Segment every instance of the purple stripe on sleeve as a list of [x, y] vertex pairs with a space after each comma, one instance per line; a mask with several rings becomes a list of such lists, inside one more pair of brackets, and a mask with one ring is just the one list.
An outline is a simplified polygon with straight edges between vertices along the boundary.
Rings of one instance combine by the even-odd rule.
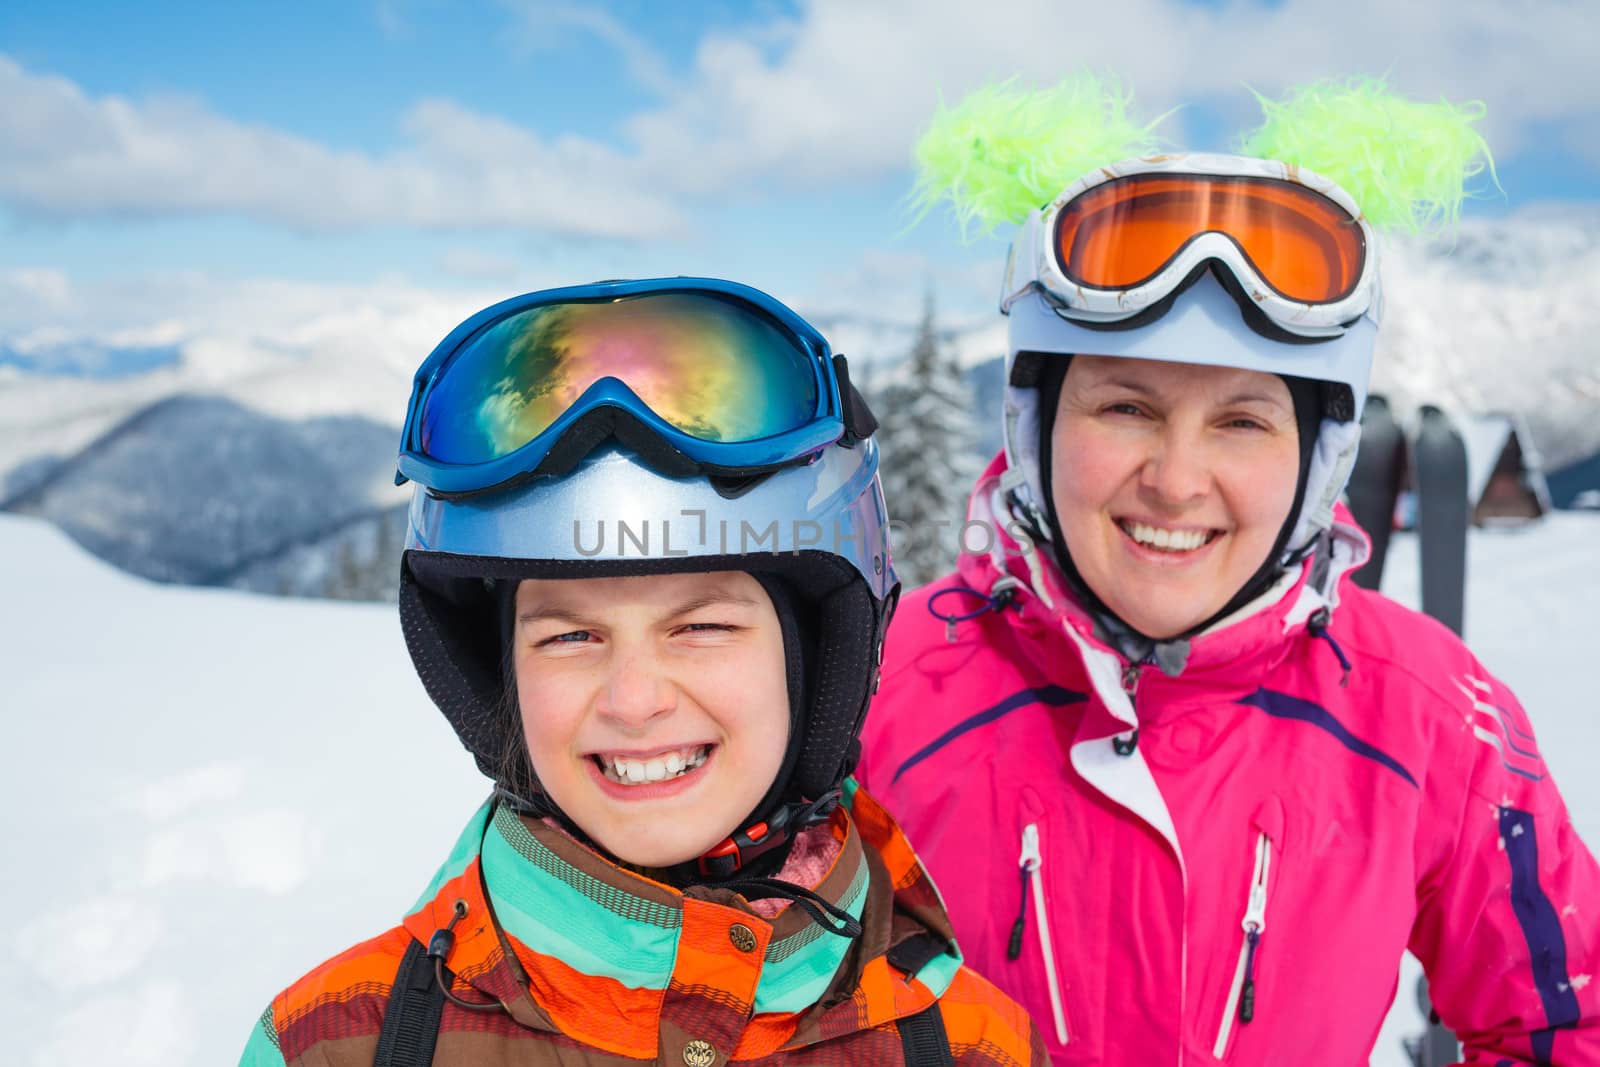
[[1580, 1008], [1568, 974], [1566, 945], [1557, 909], [1545, 893], [1538, 879], [1538, 853], [1534, 819], [1531, 813], [1503, 806], [1499, 812], [1499, 828], [1511, 874], [1511, 902], [1529, 949], [1533, 981], [1542, 1001], [1548, 1025], [1553, 1028], [1575, 1024], [1580, 1016]]

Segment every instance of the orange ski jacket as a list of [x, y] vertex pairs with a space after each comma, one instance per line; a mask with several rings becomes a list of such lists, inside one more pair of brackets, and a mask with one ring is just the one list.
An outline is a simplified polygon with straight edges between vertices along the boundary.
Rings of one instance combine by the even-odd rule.
[[[954, 1060], [961, 1065], [1043, 1065], [1043, 1045], [1022, 1009], [961, 963], [940, 898], [898, 827], [877, 803], [858, 789], [828, 824], [808, 832], [834, 835], [837, 855], [812, 891], [856, 917], [864, 932], [855, 940], [826, 931], [799, 906], [789, 905], [769, 920], [732, 891], [701, 886], [680, 891], [619, 867], [549, 825], [487, 802], [471, 820], [445, 864], [400, 925], [325, 962], [274, 998], [245, 1047], [241, 1067], [371, 1067], [398, 967], [413, 939], [426, 945], [441, 928], [455, 935], [445, 963], [454, 996], [504, 1009], [474, 1012], [445, 1001], [435, 1051], [435, 1064], [586, 1065], [865, 1064], [890, 1066], [906, 1062], [898, 1024], [937, 1002]], [[891, 951], [918, 937], [938, 948], [910, 974], [890, 963]]]

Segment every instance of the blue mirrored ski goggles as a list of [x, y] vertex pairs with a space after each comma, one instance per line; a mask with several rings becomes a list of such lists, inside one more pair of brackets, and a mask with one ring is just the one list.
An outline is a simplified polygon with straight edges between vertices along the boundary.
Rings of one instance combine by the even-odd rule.
[[753, 288], [716, 279], [675, 278], [604, 283], [548, 290], [515, 297], [479, 312], [449, 333], [417, 371], [403, 434], [397, 483], [410, 479], [444, 495], [492, 490], [534, 474], [564, 471], [605, 438], [617, 437], [667, 472], [746, 476], [802, 461], [846, 434], [852, 410], [847, 370], [819, 332], [783, 304]]

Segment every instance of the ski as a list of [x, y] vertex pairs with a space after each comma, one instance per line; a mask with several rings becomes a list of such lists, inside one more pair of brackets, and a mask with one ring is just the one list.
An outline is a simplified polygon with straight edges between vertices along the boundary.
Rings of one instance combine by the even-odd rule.
[[[1464, 440], [1441, 408], [1426, 404], [1420, 410], [1417, 430], [1411, 449], [1411, 467], [1416, 495], [1416, 520], [1421, 581], [1421, 604], [1423, 612], [1450, 627], [1457, 635], [1463, 634], [1466, 573], [1466, 545], [1470, 514], [1467, 453]], [[1417, 994], [1419, 1006], [1428, 1020], [1427, 1032], [1408, 1047], [1416, 1067], [1437, 1067], [1458, 1061], [1459, 1045], [1431, 1008], [1425, 979], [1419, 979]]]
[[1352, 579], [1357, 585], [1370, 590], [1379, 590], [1392, 530], [1395, 510], [1406, 468], [1406, 442], [1403, 432], [1394, 418], [1384, 397], [1373, 395], [1368, 398], [1361, 420], [1361, 443], [1346, 491], [1348, 505], [1357, 523], [1371, 539], [1371, 557], [1367, 564], [1354, 572]]
[[1464, 441], [1442, 409], [1426, 404], [1419, 411], [1419, 423], [1412, 449], [1421, 578], [1421, 604], [1423, 612], [1451, 628], [1457, 635], [1463, 634], [1467, 531], [1470, 513], [1467, 454]]

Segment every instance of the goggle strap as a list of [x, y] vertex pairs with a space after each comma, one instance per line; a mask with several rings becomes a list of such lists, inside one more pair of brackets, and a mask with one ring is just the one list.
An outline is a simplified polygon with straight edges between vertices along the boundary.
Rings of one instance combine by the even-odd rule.
[[1075, 318], [1048, 298], [1048, 293], [1043, 290], [1052, 309], [1078, 327], [1097, 332], [1118, 332], [1140, 328], [1158, 320], [1169, 312], [1179, 297], [1201, 279], [1209, 270], [1239, 307], [1244, 321], [1253, 331], [1270, 340], [1297, 345], [1318, 344], [1337, 339], [1338, 335], [1312, 337], [1293, 333], [1277, 325], [1264, 310], [1251, 299], [1240, 281], [1223, 261], [1210, 257], [1197, 264], [1185, 278], [1163, 297], [1132, 316], [1109, 322], [1098, 322]]
[[865, 399], [851, 382], [846, 358], [841, 354], [834, 354], [833, 364], [840, 395], [841, 413], [845, 428], [845, 440], [841, 443], [850, 444], [867, 439], [878, 429], [879, 423]]
[[730, 467], [699, 462], [675, 448], [630, 412], [622, 408], [604, 406], [593, 409], [568, 428], [552, 445], [536, 466], [500, 483], [461, 491], [427, 490], [435, 497], [448, 500], [467, 499], [482, 493], [510, 491], [540, 477], [566, 475], [604, 442], [614, 439], [637, 456], [647, 466], [666, 477], [679, 478], [701, 475], [732, 482], [752, 481], [772, 472], [776, 466], [749, 467]]

